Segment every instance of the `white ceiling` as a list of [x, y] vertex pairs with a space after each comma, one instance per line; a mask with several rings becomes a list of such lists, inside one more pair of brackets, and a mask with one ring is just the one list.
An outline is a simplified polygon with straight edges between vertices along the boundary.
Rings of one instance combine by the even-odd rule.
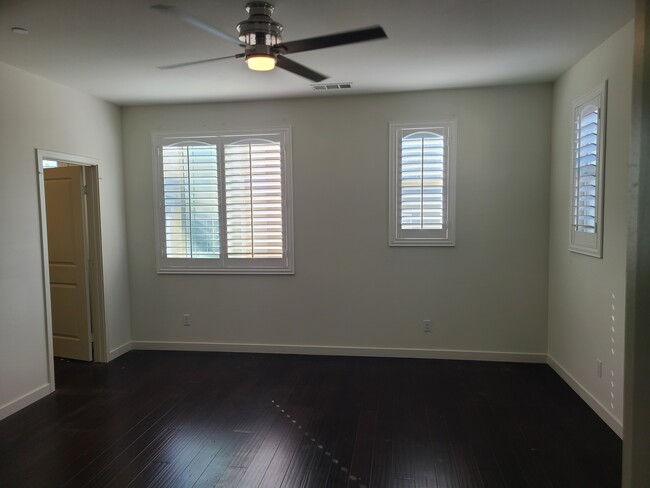
[[[329, 76], [328, 82], [353, 82], [353, 89], [337, 93], [368, 93], [550, 81], [632, 18], [635, 0], [274, 0], [274, 19], [284, 25], [284, 41], [338, 32], [379, 24], [385, 29], [388, 39], [290, 55], [294, 60]], [[312, 90], [310, 81], [279, 69], [266, 73], [250, 72], [242, 59], [232, 59], [180, 69], [163, 71], [156, 66], [238, 53], [238, 47], [149, 8], [155, 2], [177, 6], [236, 37], [236, 24], [247, 17], [244, 0], [0, 0], [0, 61], [121, 105], [238, 100], [266, 98], [332, 95]], [[29, 35], [13, 34], [11, 27], [28, 28]]]

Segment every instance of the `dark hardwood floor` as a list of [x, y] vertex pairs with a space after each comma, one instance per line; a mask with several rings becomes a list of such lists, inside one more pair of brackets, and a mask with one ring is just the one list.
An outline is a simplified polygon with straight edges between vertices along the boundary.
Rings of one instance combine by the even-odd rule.
[[214, 353], [194, 353], [133, 351], [107, 365], [56, 360], [57, 392], [0, 422], [0, 487], [268, 487], [279, 488], [304, 487], [573, 488], [611, 488], [620, 487], [622, 442], [547, 365], [429, 360]]

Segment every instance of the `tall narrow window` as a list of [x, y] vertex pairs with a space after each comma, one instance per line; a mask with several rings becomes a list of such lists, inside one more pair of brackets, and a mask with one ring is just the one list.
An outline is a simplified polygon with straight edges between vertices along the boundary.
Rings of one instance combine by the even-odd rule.
[[572, 161], [570, 251], [602, 258], [602, 234], [604, 150], [606, 84], [599, 87], [575, 102], [573, 114]]
[[421, 124], [404, 124], [391, 123], [390, 128], [390, 207], [390, 229], [389, 244], [396, 246], [454, 246], [454, 202], [455, 154], [453, 145], [455, 128], [455, 122], [446, 121]]
[[291, 217], [290, 133], [288, 129], [267, 132], [205, 134], [188, 137], [173, 135], [154, 135], [154, 170], [157, 186], [158, 271], [164, 273], [293, 273]]

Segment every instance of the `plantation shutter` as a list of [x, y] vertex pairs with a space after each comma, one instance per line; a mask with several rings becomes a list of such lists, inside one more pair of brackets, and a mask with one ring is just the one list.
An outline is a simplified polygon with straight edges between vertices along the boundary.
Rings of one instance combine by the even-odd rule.
[[606, 117], [606, 83], [604, 83], [573, 103], [572, 159], [571, 184], [571, 225], [569, 250], [595, 257], [602, 257], [603, 186], [605, 125]]
[[224, 145], [225, 194], [227, 245], [227, 257], [237, 259], [275, 259], [284, 258], [282, 174], [282, 149], [280, 141], [254, 138], [230, 142]]
[[445, 140], [444, 133], [418, 131], [402, 137], [400, 147], [400, 206], [401, 210], [400, 219], [400, 228], [404, 230], [440, 230], [444, 228], [446, 219], [445, 164]]
[[600, 118], [599, 107], [592, 105], [587, 105], [577, 113], [575, 122], [574, 155], [573, 214], [574, 229], [579, 232], [595, 233], [597, 226], [597, 197], [599, 133], [599, 122]]
[[390, 123], [390, 177], [389, 246], [455, 246], [454, 204], [455, 200], [455, 136], [456, 124], [453, 120], [425, 123]]
[[164, 216], [165, 254], [166, 258], [197, 259], [215, 259], [220, 257], [219, 201], [217, 149], [216, 145], [198, 141], [183, 141], [162, 146], [162, 208]]
[[292, 218], [291, 133], [289, 127], [266, 131], [233, 131], [187, 135], [167, 134], [153, 134], [156, 203], [157, 269], [159, 273], [236, 274], [294, 274]]

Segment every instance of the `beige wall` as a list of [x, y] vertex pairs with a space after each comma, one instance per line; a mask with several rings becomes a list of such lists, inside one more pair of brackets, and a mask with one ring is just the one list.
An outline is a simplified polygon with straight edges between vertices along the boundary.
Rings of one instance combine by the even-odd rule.
[[130, 341], [129, 307], [121, 150], [120, 115], [119, 108], [100, 100], [0, 63], [0, 256], [0, 419], [42, 395], [49, 393], [43, 277], [36, 156], [37, 148], [96, 158], [100, 161], [100, 189], [105, 287], [106, 317], [108, 347], [112, 350]]
[[[538, 85], [381, 95], [237, 103], [140, 107], [128, 107], [123, 110], [132, 331], [135, 346], [195, 349], [268, 350], [443, 356], [450, 350], [470, 351], [452, 356], [543, 360], [546, 348], [549, 143], [550, 137], [551, 85]], [[151, 131], [198, 131], [290, 125], [293, 131], [294, 203], [296, 276], [173, 276], [156, 274], [151, 143]], [[457, 244], [455, 248], [392, 248], [388, 246], [388, 122], [450, 118], [458, 120]], [[422, 319], [433, 319], [433, 333], [422, 332]], [[192, 326], [182, 327], [182, 313], [191, 313]], [[524, 354], [483, 355], [481, 351]]]
[[[552, 364], [602, 417], [620, 434], [622, 422], [626, 245], [627, 223], [627, 193], [628, 149], [630, 139], [633, 26], [632, 21], [562, 75], [553, 86], [553, 115], [549, 268], [549, 338], [548, 351]], [[607, 125], [605, 161], [604, 226], [603, 260], [569, 252], [570, 179], [571, 161], [572, 111], [573, 101], [605, 80], [608, 82]], [[597, 359], [603, 360], [603, 375], [600, 379], [595, 372]]]

